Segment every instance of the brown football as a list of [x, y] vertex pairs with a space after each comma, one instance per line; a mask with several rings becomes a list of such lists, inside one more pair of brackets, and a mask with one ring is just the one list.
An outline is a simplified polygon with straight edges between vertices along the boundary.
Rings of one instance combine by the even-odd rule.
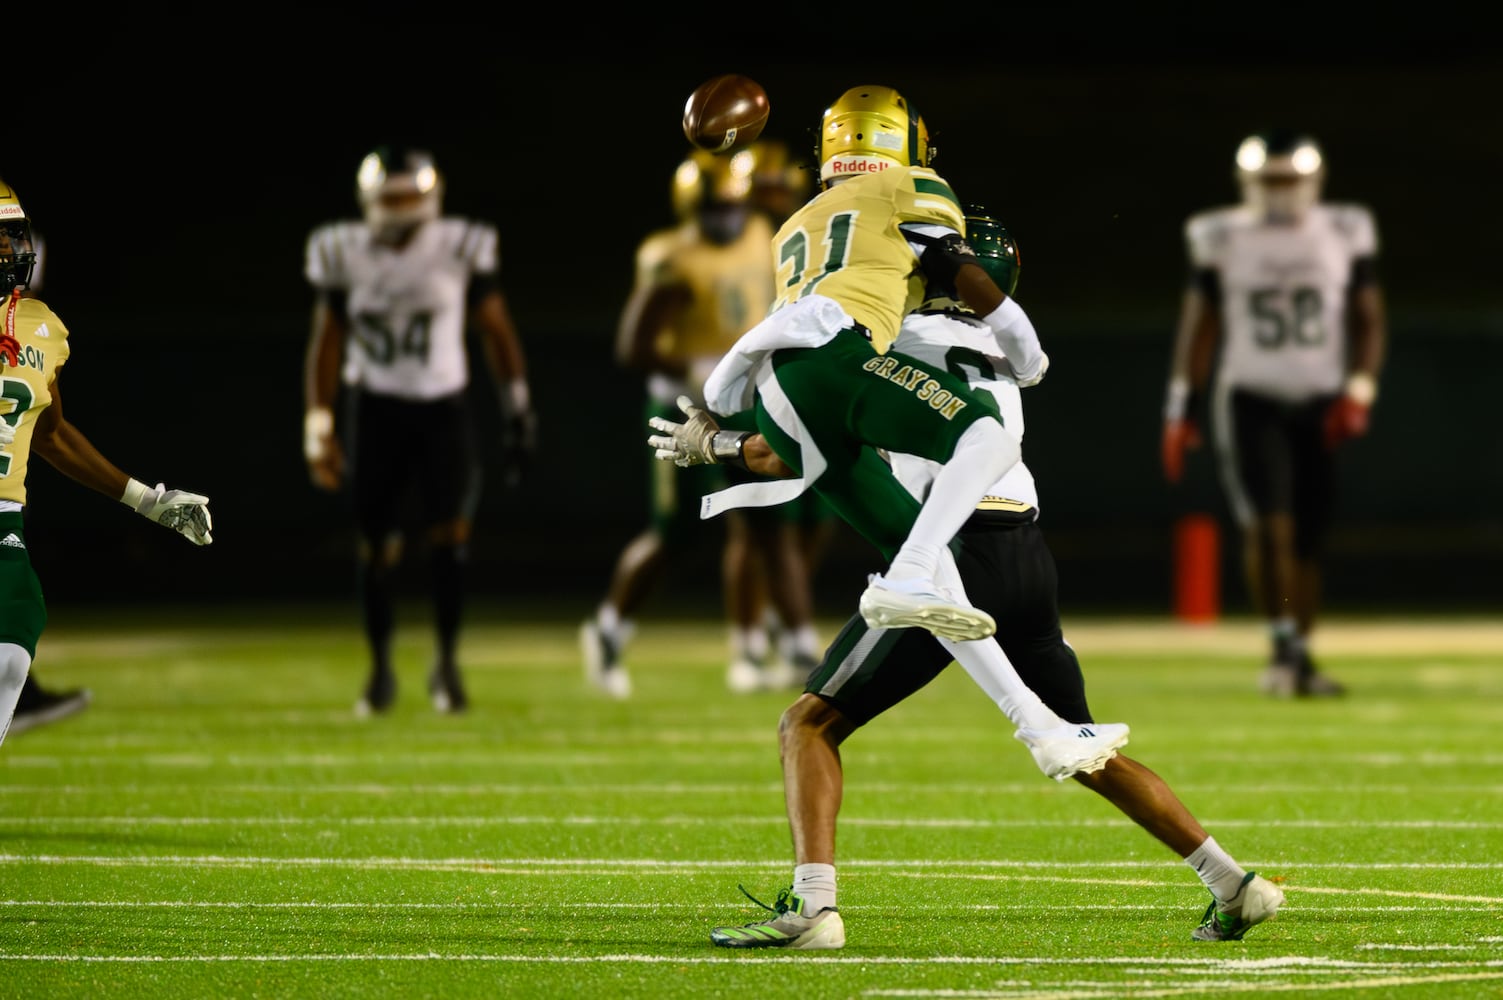
[[686, 138], [696, 147], [715, 153], [730, 152], [750, 144], [760, 135], [768, 119], [770, 106], [765, 90], [758, 82], [747, 76], [739, 74], [723, 74], [707, 80], [693, 91], [686, 102], [682, 124]]

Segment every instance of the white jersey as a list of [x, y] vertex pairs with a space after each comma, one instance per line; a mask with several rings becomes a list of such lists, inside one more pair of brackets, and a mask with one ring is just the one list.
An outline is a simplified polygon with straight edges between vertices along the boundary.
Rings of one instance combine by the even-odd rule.
[[1347, 372], [1347, 306], [1354, 261], [1377, 255], [1378, 241], [1374, 218], [1367, 208], [1357, 205], [1316, 204], [1298, 225], [1267, 224], [1245, 206], [1223, 208], [1196, 214], [1187, 221], [1185, 231], [1192, 268], [1214, 270], [1219, 276], [1223, 336], [1217, 380], [1220, 389], [1241, 388], [1293, 402], [1340, 391]]
[[[983, 321], [947, 313], [910, 313], [903, 318], [899, 333], [891, 349], [911, 356], [966, 380], [973, 389], [990, 394], [996, 400], [1005, 427], [1021, 441], [1025, 433], [1021, 394], [993, 334]], [[987, 490], [988, 500], [1006, 500], [1038, 508], [1038, 495], [1033, 475], [1021, 459]], [[913, 455], [890, 454], [892, 467], [900, 483], [922, 501], [941, 465]]]
[[351, 341], [344, 352], [343, 382], [377, 393], [413, 400], [429, 400], [452, 394], [468, 385], [469, 369], [465, 338], [467, 323], [467, 295], [473, 276], [496, 276], [499, 267], [498, 232], [492, 224], [447, 216], [423, 224], [405, 246], [394, 247], [376, 242], [362, 221], [333, 222], [314, 229], [306, 242], [305, 277], [316, 289], [346, 292]]

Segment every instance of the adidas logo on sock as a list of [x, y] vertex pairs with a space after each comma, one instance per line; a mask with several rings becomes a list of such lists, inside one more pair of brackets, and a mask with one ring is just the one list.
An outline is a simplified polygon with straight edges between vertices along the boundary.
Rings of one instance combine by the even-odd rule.
[[15, 547], [25, 549], [25, 545], [15, 532], [10, 532], [2, 539], [0, 539], [0, 546], [4, 546]]

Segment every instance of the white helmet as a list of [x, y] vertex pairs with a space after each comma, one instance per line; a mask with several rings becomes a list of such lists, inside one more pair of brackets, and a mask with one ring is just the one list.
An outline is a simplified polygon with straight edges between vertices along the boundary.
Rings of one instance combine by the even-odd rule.
[[1281, 129], [1252, 134], [1243, 140], [1236, 153], [1236, 174], [1246, 203], [1262, 213], [1270, 222], [1297, 222], [1319, 199], [1325, 174], [1324, 157], [1315, 139], [1300, 133]]
[[372, 151], [363, 160], [357, 173], [357, 195], [367, 222], [379, 240], [400, 241], [421, 223], [439, 217], [444, 180], [436, 167], [432, 154], [425, 150], [383, 146]]

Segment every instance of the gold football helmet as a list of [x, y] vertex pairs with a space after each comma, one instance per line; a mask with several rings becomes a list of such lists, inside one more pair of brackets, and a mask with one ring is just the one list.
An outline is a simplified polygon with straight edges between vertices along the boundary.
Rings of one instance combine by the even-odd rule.
[[726, 155], [696, 149], [678, 166], [673, 177], [672, 200], [675, 215], [680, 221], [687, 220], [703, 206], [710, 203], [741, 204], [747, 201], [751, 193], [756, 157], [751, 147]]
[[820, 179], [823, 186], [841, 178], [883, 170], [890, 166], [928, 166], [933, 158], [927, 126], [918, 111], [895, 89], [883, 86], [860, 86], [848, 90], [824, 111], [816, 154], [820, 167]]
[[1325, 173], [1324, 159], [1319, 145], [1309, 136], [1285, 129], [1278, 129], [1252, 134], [1244, 139], [1236, 153], [1236, 174], [1245, 202], [1272, 222], [1297, 222], [1319, 200]]
[[0, 295], [8, 295], [16, 288], [25, 289], [30, 283], [36, 260], [36, 256], [29, 220], [14, 189], [0, 179]]
[[719, 245], [729, 244], [739, 237], [744, 230], [750, 209], [755, 155], [749, 147], [728, 155], [695, 149], [675, 170], [672, 188], [672, 201], [675, 214], [680, 222], [695, 221], [706, 240]]
[[437, 218], [440, 213], [444, 181], [431, 153], [424, 150], [384, 146], [372, 151], [363, 159], [357, 173], [357, 195], [367, 223], [379, 240], [399, 242], [423, 222]]

